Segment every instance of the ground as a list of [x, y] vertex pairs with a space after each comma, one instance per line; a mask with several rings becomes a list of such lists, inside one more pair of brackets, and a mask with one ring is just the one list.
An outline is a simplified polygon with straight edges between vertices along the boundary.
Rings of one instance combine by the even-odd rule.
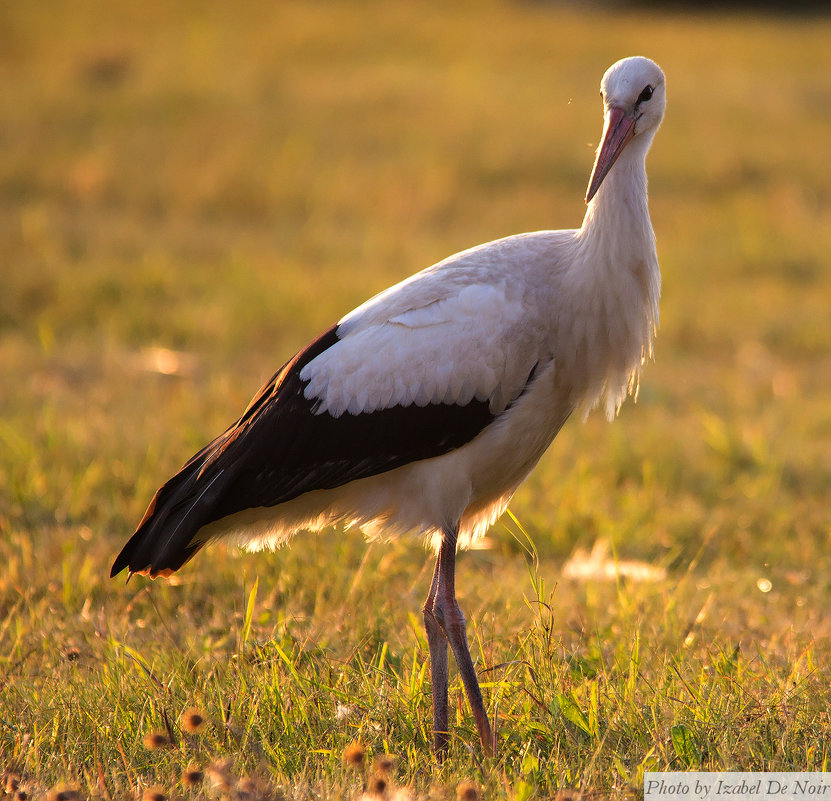
[[[244, 775], [292, 799], [357, 797], [370, 776], [341, 759], [347, 745], [397, 756], [386, 793], [404, 787], [414, 797], [455, 797], [457, 784], [471, 781], [495, 799], [549, 798], [561, 787], [622, 797], [639, 789], [644, 769], [823, 770], [829, 759], [831, 405], [831, 266], [828, 17], [720, 15], [501, 1], [437, 8], [427, 3], [149, 3], [136, 7], [82, 3], [5, 4], [0, 12], [0, 365], [0, 754], [35, 795], [62, 784], [98, 798], [123, 798], [157, 785], [173, 795], [222, 795], [225, 774], [239, 798]], [[159, 484], [197, 449], [236, 418], [259, 385], [297, 348], [370, 294], [459, 249], [519, 231], [576, 226], [601, 125], [598, 81], [610, 62], [633, 53], [651, 56], [668, 74], [669, 110], [649, 158], [650, 201], [665, 284], [655, 363], [646, 366], [638, 399], [610, 426], [601, 415], [571, 421], [482, 548], [459, 558], [459, 594], [501, 750], [495, 760], [482, 759], [459, 683], [450, 759], [439, 769], [431, 759], [429, 681], [419, 612], [431, 571], [419, 542], [366, 545], [355, 533], [303, 536], [276, 554], [245, 555], [221, 546], [202, 553], [170, 582], [109, 580], [109, 566]], [[191, 763], [220, 777], [212, 789], [185, 787], [179, 775]], [[187, 732], [180, 714], [195, 706], [207, 720], [197, 733]], [[173, 742], [150, 749], [144, 739], [155, 731]]]

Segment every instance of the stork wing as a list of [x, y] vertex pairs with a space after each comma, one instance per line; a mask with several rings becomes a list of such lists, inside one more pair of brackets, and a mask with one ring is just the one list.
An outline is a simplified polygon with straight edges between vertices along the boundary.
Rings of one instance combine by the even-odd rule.
[[354, 311], [296, 355], [260, 390], [239, 421], [200, 451], [156, 493], [138, 529], [114, 562], [112, 576], [124, 568], [153, 575], [178, 569], [204, 544], [196, 535], [203, 526], [249, 508], [272, 507], [314, 490], [330, 489], [416, 461], [442, 455], [471, 441], [516, 399], [533, 375], [540, 345], [524, 341], [534, 333], [523, 317], [523, 304], [510, 298], [501, 282], [471, 283], [472, 276], [461, 270], [458, 276], [435, 272], [401, 284]]

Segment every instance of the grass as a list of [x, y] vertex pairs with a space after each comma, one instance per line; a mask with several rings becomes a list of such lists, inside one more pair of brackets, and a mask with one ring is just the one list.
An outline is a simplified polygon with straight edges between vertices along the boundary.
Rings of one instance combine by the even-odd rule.
[[[831, 482], [830, 168], [827, 158], [830, 19], [603, 10], [501, 2], [435, 8], [423, 3], [289, 3], [155, 3], [99, 9], [94, 3], [5, 4], [0, 11], [0, 271], [0, 365], [0, 755], [35, 796], [62, 784], [97, 799], [127, 798], [157, 785], [175, 796], [339, 798], [360, 796], [374, 754], [396, 754], [387, 796], [453, 798], [459, 782], [474, 782], [491, 798], [541, 799], [575, 786], [618, 798], [639, 790], [644, 769], [828, 770], [831, 561], [827, 490]], [[669, 75], [669, 113], [650, 157], [651, 202], [665, 284], [657, 358], [644, 375], [640, 396], [611, 427], [598, 415], [569, 425], [511, 505], [515, 517], [495, 526], [485, 548], [461, 556], [459, 587], [488, 706], [501, 736], [499, 757], [482, 761], [458, 681], [451, 757], [439, 768], [431, 759], [429, 681], [419, 611], [429, 578], [429, 559], [418, 541], [366, 546], [357, 535], [302, 536], [277, 554], [240, 555], [221, 546], [204, 553], [170, 582], [110, 582], [108, 567], [159, 483], [238, 414], [257, 387], [295, 348], [373, 292], [460, 248], [519, 231], [576, 225], [601, 122], [596, 83], [609, 62], [637, 51], [655, 57]], [[185, 788], [178, 778], [190, 763], [213, 771], [215, 787]], [[618, 579], [579, 578], [577, 567], [619, 565]], [[195, 705], [207, 720], [196, 735], [182, 729], [180, 715]], [[343, 763], [342, 751], [358, 740], [368, 753], [360, 770]], [[653, 568], [650, 581], [623, 576], [626, 562]], [[144, 737], [161, 731], [171, 744], [148, 750]]]

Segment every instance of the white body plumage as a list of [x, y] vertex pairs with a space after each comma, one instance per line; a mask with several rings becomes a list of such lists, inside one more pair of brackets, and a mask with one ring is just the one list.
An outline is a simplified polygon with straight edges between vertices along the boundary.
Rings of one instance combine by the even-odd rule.
[[[314, 490], [274, 508], [250, 509], [213, 524], [206, 533], [211, 537], [228, 532], [251, 550], [285, 543], [297, 530], [317, 530], [341, 521], [361, 527], [369, 536], [389, 537], [411, 531], [437, 538], [443, 527], [458, 519], [460, 546], [482, 535], [500, 514], [574, 409], [585, 413], [600, 403], [611, 420], [628, 392], [636, 388], [640, 367], [652, 351], [652, 336], [657, 325], [660, 278], [653, 231], [645, 205], [637, 202], [638, 189], [645, 193], [644, 161], [624, 155], [588, 209], [582, 229], [520, 234], [463, 251], [382, 292], [344, 317], [337, 326], [340, 341], [307, 364], [299, 375], [308, 382], [304, 395], [318, 404], [314, 413], [334, 415], [370, 413], [379, 409], [431, 403], [467, 404], [472, 398], [487, 401], [498, 418], [462, 448], [328, 490]], [[632, 200], [621, 214], [620, 193], [632, 194]], [[537, 366], [533, 381], [519, 398], [529, 373]]]
[[[457, 524], [462, 547], [481, 535], [502, 512], [519, 484], [526, 478], [569, 415], [602, 405], [611, 420], [626, 396], [636, 390], [640, 368], [652, 352], [652, 340], [658, 321], [660, 273], [647, 203], [645, 158], [658, 124], [638, 135], [639, 116], [631, 140], [589, 203], [581, 229], [536, 232], [508, 237], [458, 253], [378, 294], [342, 318], [336, 328], [338, 341], [306, 364], [299, 373], [315, 415], [368, 415], [383, 409], [485, 401], [496, 418], [462, 447], [329, 489], [315, 489], [276, 506], [250, 508], [209, 524], [200, 534], [206, 540], [228, 534], [251, 550], [283, 544], [298, 530], [316, 530], [340, 522], [359, 527], [370, 537], [416, 532], [438, 540], [445, 526]], [[655, 104], [657, 123], [664, 111]]]
[[622, 70], [656, 72], [661, 95], [646, 113], [637, 114], [626, 148], [616, 153], [587, 209], [581, 228], [514, 235], [460, 252], [378, 294], [342, 318], [335, 328], [337, 341], [302, 366], [303, 394], [317, 416], [371, 415], [379, 410], [485, 402], [495, 418], [463, 446], [327, 489], [312, 489], [277, 505], [252, 506], [207, 523], [197, 534], [198, 543], [229, 535], [250, 549], [281, 545], [299, 530], [316, 530], [340, 522], [360, 527], [370, 536], [392, 537], [410, 531], [433, 537], [456, 523], [461, 546], [480, 536], [499, 515], [572, 412], [584, 413], [601, 404], [611, 420], [628, 392], [636, 390], [640, 367], [652, 353], [652, 338], [657, 325], [660, 273], [647, 203], [645, 157], [664, 111], [663, 76], [647, 59], [629, 59], [610, 68], [601, 84], [607, 109], [644, 80], [643, 74], [631, 79]]

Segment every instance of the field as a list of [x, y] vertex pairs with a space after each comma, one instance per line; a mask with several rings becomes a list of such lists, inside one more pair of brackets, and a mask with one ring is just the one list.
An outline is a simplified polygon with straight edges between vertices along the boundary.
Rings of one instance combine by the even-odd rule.
[[[459, 782], [471, 782], [490, 799], [546, 799], [569, 787], [618, 798], [641, 792], [644, 770], [828, 770], [831, 757], [831, 201], [831, 18], [611, 10], [526, 2], [507, 3], [341, 2], [99, 4], [6, 2], [0, 10], [0, 769], [18, 773], [34, 798], [60, 786], [106, 801], [139, 796], [149, 787], [177, 798], [357, 798], [375, 780], [341, 757], [351, 743], [396, 756], [385, 797], [455, 799]], [[452, 673], [454, 739], [443, 767], [431, 760], [428, 652], [419, 621], [432, 561], [418, 540], [367, 546], [356, 532], [298, 536], [289, 550], [251, 555], [220, 546], [204, 552], [170, 581], [109, 580], [109, 566], [160, 482], [239, 415], [252, 394], [298, 347], [369, 295], [457, 250], [518, 231], [577, 226], [601, 123], [598, 81], [611, 61], [637, 52], [655, 58], [668, 74], [669, 112], [649, 159], [650, 201], [665, 284], [655, 361], [646, 368], [637, 404], [629, 401], [611, 426], [599, 413], [570, 423], [482, 546], [459, 557], [459, 596], [500, 748], [496, 759], [482, 759], [461, 685]], [[188, 765], [213, 772], [214, 782], [187, 788], [179, 776]], [[192, 706], [206, 719], [196, 734], [180, 721]], [[145, 738], [156, 731], [169, 741], [150, 749]]]

